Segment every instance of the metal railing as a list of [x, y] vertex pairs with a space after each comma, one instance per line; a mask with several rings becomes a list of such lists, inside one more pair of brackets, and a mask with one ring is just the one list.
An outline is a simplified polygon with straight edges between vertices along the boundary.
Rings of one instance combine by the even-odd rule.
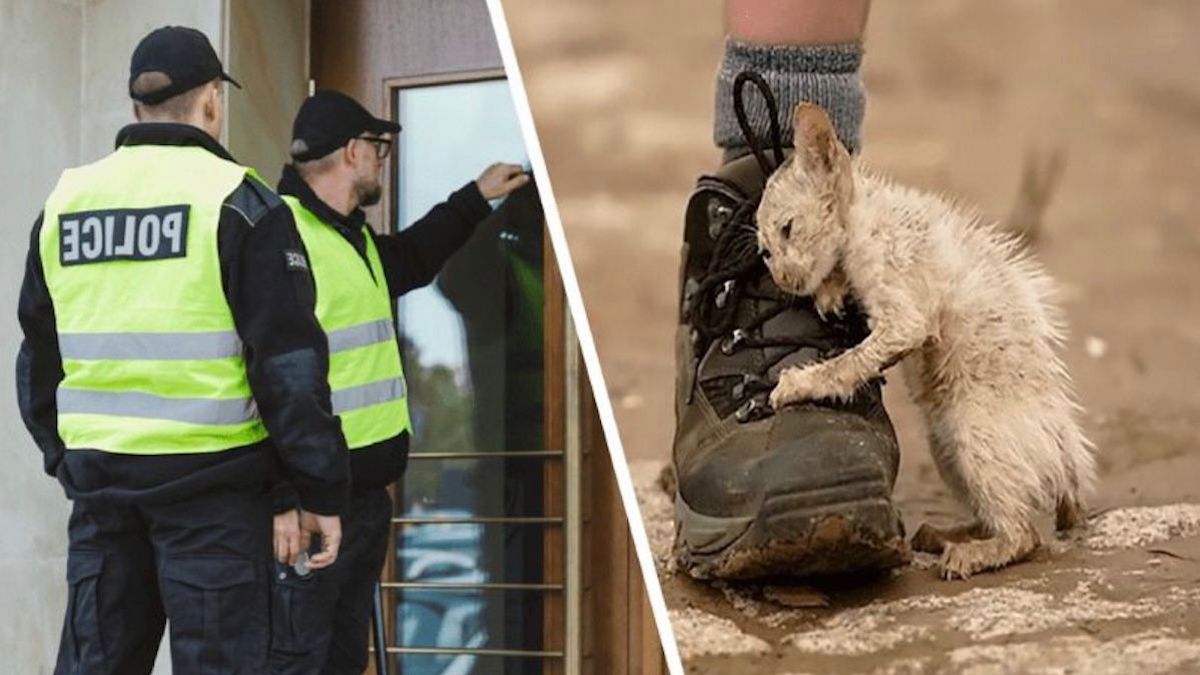
[[[563, 515], [537, 515], [533, 516], [400, 516], [391, 518], [392, 527], [440, 525], [523, 525], [561, 527], [568, 529], [568, 536], [564, 538], [564, 575], [577, 584], [579, 579], [570, 573], [572, 558], [579, 555], [578, 541], [572, 542], [570, 532], [575, 526]], [[387, 643], [386, 633], [377, 627], [371, 651], [376, 655], [376, 673], [392, 673], [385, 655], [458, 655], [567, 660], [567, 649], [510, 649], [496, 648], [395, 646]], [[383, 594], [385, 590], [429, 590], [442, 592], [513, 591], [571, 595], [567, 583], [538, 583], [492, 582], [465, 583], [426, 581], [382, 581], [378, 583], [377, 622], [383, 618]], [[558, 459], [566, 459], [567, 453], [563, 450], [537, 450], [533, 451], [459, 452], [418, 452], [409, 454], [409, 461], [522, 459], [543, 460], [539, 464]], [[564, 471], [564, 510], [571, 504], [578, 508], [578, 495], [571, 494], [577, 488], [568, 471]], [[578, 626], [577, 603], [566, 596], [564, 622]], [[570, 642], [568, 626], [563, 625], [564, 639]]]

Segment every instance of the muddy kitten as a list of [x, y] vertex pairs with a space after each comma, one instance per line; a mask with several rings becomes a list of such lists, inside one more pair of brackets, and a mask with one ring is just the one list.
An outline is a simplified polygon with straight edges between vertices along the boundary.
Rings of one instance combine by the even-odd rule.
[[771, 273], [782, 290], [814, 298], [822, 313], [839, 312], [846, 293], [852, 293], [866, 312], [871, 333], [861, 344], [829, 360], [784, 370], [770, 400], [776, 408], [810, 399], [849, 398], [858, 387], [899, 361], [909, 389], [925, 415], [933, 457], [943, 479], [974, 513], [976, 521], [943, 531], [924, 524], [913, 539], [913, 548], [941, 554], [940, 565], [944, 578], [961, 578], [1023, 560], [1041, 544], [1034, 520], [1039, 511], [1056, 510], [1059, 531], [1082, 523], [1082, 498], [1093, 486], [1096, 471], [1092, 444], [1082, 435], [1069, 376], [1056, 352], [1064, 337], [1058, 310], [1050, 303], [1054, 283], [1013, 239], [981, 222], [976, 215], [938, 197], [896, 185], [861, 168], [838, 142], [827, 115], [818, 106], [803, 103], [794, 110], [795, 152], [768, 180], [757, 215], [759, 243]]

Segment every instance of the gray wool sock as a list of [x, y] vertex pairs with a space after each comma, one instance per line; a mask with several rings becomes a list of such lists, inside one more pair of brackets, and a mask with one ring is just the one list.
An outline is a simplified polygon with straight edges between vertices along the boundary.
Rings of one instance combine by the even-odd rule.
[[[818, 104], [828, 112], [842, 142], [852, 154], [858, 153], [865, 103], [864, 87], [859, 72], [863, 52], [861, 43], [801, 46], [756, 45], [727, 38], [723, 60], [717, 76], [714, 129], [714, 142], [724, 150], [727, 161], [750, 152], [738, 124], [733, 105], [733, 83], [740, 71], [751, 70], [759, 73], [770, 87], [776, 99], [784, 147], [790, 146], [792, 141], [791, 114], [796, 104], [807, 101]], [[753, 83], [747, 83], [744, 89], [747, 118], [769, 156], [771, 144], [768, 112], [762, 97]]]

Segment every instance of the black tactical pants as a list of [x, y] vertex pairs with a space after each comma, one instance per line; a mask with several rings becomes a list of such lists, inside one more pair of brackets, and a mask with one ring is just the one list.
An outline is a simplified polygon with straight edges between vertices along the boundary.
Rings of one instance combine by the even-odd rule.
[[68, 602], [55, 675], [143, 675], [151, 673], [165, 621], [169, 620], [172, 664], [175, 675], [258, 675], [264, 671], [270, 631], [269, 598], [271, 523], [270, 501], [265, 491], [244, 489], [215, 491], [167, 505], [134, 506], [95, 501], [76, 501], [69, 524]]
[[361, 675], [368, 665], [368, 648], [374, 584], [378, 580], [385, 561], [392, 509], [391, 498], [384, 487], [354, 495], [343, 521], [343, 537], [338, 559], [332, 566], [298, 578], [292, 567], [277, 564], [273, 587], [273, 613], [274, 621], [269, 673], [275, 675]]

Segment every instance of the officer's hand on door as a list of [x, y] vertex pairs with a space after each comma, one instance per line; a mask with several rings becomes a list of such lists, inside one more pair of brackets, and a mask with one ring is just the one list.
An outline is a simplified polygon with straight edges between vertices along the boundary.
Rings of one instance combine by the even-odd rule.
[[327, 516], [304, 511], [300, 511], [300, 550], [307, 551], [311, 544], [313, 535], [320, 535], [321, 547], [320, 552], [311, 556], [308, 565], [310, 569], [320, 569], [330, 566], [336, 561], [342, 536], [341, 520], [339, 516]]
[[520, 165], [504, 163], [495, 163], [488, 167], [476, 180], [476, 184], [481, 194], [485, 200], [490, 200], [505, 196], [529, 182], [530, 176]]

